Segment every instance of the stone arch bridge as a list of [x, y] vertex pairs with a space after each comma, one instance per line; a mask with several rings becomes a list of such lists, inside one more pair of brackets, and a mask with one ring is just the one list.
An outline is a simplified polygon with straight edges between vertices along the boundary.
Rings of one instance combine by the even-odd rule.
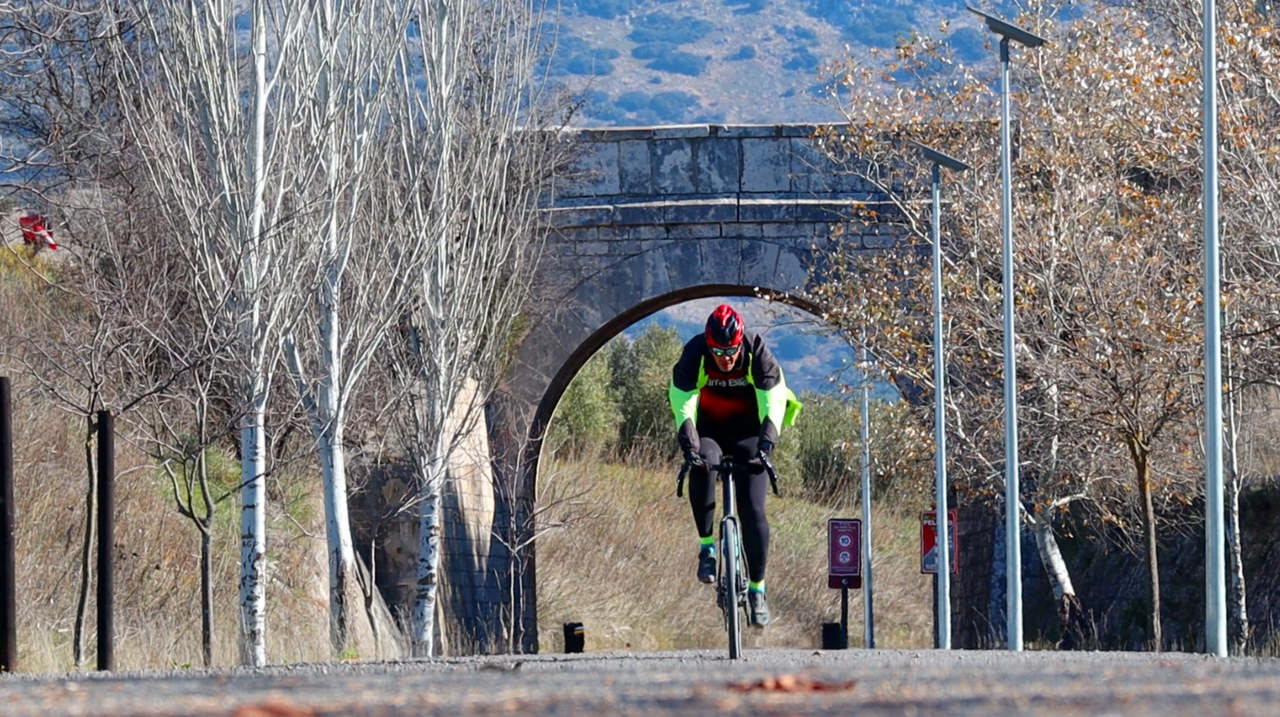
[[[540, 282], [547, 308], [529, 331], [506, 383], [487, 408], [488, 435], [472, 437], [470, 456], [458, 462], [446, 501], [450, 528], [444, 539], [449, 623], [443, 648], [449, 652], [536, 651], [536, 562], [531, 541], [537, 469], [542, 435], [564, 390], [590, 356], [633, 322], [666, 307], [704, 296], [770, 296], [815, 311], [796, 295], [807, 286], [831, 243], [873, 252], [895, 242], [887, 228], [851, 219], [853, 201], [876, 204], [884, 199], [862, 180], [825, 156], [815, 138], [816, 125], [765, 125], [761, 126], [695, 126], [583, 130], [574, 180], [563, 182], [545, 216], [555, 231], [543, 260]], [[408, 568], [385, 570], [383, 574], [411, 576], [416, 524], [407, 520], [386, 543]], [[410, 598], [412, 586], [401, 579], [397, 585], [382, 585], [394, 604]]]

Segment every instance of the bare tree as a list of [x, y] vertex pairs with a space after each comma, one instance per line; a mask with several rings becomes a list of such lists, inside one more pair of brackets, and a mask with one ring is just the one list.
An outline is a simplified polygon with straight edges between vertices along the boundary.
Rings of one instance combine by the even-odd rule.
[[[241, 423], [242, 490], [241, 609], [243, 662], [255, 665], [265, 664], [265, 537], [266, 407], [282, 346], [281, 331], [296, 312], [300, 271], [312, 264], [304, 260], [306, 245], [292, 231], [291, 220], [310, 209], [296, 203], [296, 188], [312, 183], [316, 168], [295, 154], [303, 106], [293, 88], [305, 86], [298, 49], [305, 32], [308, 6], [255, 0], [246, 6], [229, 0], [195, 4], [165, 0], [139, 2], [140, 32], [147, 40], [147, 52], [120, 52], [120, 85], [127, 129], [141, 146], [151, 187], [164, 201], [166, 226], [172, 250], [198, 269], [193, 293], [236, 332], [239, 398], [247, 408]], [[237, 28], [247, 20], [247, 37]]]
[[[1195, 274], [1197, 189], [1180, 179], [1196, 173], [1195, 99], [1193, 54], [1174, 38], [1150, 32], [1145, 19], [1124, 8], [1108, 8], [1060, 26], [1032, 15], [1022, 19], [1053, 39], [1050, 45], [1017, 58], [1018, 132], [1015, 305], [1023, 505], [1007, 508], [1026, 511], [1064, 610], [1070, 610], [1069, 583], [1049, 530], [1057, 514], [1075, 504], [1114, 524], [1129, 525], [1117, 482], [1126, 461], [1136, 489], [1143, 556], [1148, 567], [1149, 643], [1161, 649], [1156, 513], [1162, 501], [1183, 502], [1195, 496], [1193, 390], [1202, 357]], [[853, 271], [823, 294], [850, 324], [867, 318], [876, 353], [902, 379], [928, 389], [928, 270], [920, 259], [926, 219], [921, 207], [924, 167], [894, 140], [905, 135], [950, 150], [975, 165], [974, 173], [950, 182], [944, 287], [950, 391], [948, 432], [955, 435], [957, 478], [968, 492], [987, 496], [1002, 489], [1001, 274], [996, 219], [1000, 214], [992, 97], [988, 78], [951, 59], [945, 46], [922, 36], [900, 48], [888, 72], [851, 61], [846, 78], [851, 138], [842, 148], [865, 163], [857, 169], [889, 196], [907, 239], [900, 252], [848, 257]], [[1157, 475], [1156, 454], [1165, 461]]]
[[315, 83], [304, 91], [309, 105], [304, 113], [303, 156], [315, 157], [319, 168], [318, 182], [302, 190], [313, 192], [317, 210], [303, 219], [318, 249], [311, 312], [285, 332], [286, 358], [309, 420], [323, 476], [329, 559], [331, 642], [336, 655], [353, 648], [348, 603], [359, 595], [354, 590], [357, 573], [347, 506], [348, 486], [344, 445], [349, 406], [398, 318], [398, 308], [406, 303], [422, 245], [396, 234], [407, 196], [423, 191], [420, 186], [400, 184], [406, 159], [390, 140], [402, 119], [407, 99], [402, 90], [411, 78], [400, 76], [403, 44], [408, 21], [405, 4], [319, 0], [302, 48], [302, 77], [315, 77]]
[[406, 55], [406, 64], [422, 77], [424, 89], [412, 100], [412, 123], [419, 131], [403, 136], [405, 154], [416, 158], [408, 183], [423, 189], [410, 196], [404, 231], [408, 241], [421, 242], [426, 255], [414, 280], [414, 302], [405, 312], [407, 341], [402, 374], [409, 380], [412, 405], [410, 452], [420, 480], [420, 548], [412, 639], [416, 654], [431, 654], [435, 624], [441, 525], [440, 499], [450, 455], [462, 434], [474, 428], [484, 402], [504, 370], [522, 327], [521, 313], [540, 244], [533, 211], [550, 175], [556, 138], [539, 129], [533, 72], [537, 54], [537, 19], [523, 3], [420, 0], [414, 3], [416, 43]]

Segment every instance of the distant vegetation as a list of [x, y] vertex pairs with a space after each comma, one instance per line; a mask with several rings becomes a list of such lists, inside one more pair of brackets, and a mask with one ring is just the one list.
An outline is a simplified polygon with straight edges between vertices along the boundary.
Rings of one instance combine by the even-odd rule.
[[[937, 0], [933, 2], [890, 0], [723, 0], [718, 4], [692, 7], [682, 15], [671, 0], [567, 0], [561, 7], [567, 18], [596, 18], [569, 22], [578, 32], [598, 26], [606, 32], [591, 31], [592, 41], [572, 34], [576, 31], [561, 23], [547, 47], [555, 53], [544, 62], [549, 77], [618, 77], [634, 88], [634, 73], [641, 68], [658, 73], [647, 78], [652, 85], [669, 81], [688, 93], [692, 87], [685, 78], [703, 78], [715, 72], [716, 64], [756, 60], [778, 77], [811, 75], [816, 81], [823, 65], [838, 59], [841, 49], [831, 46], [833, 28], [840, 41], [854, 47], [887, 49], [919, 32], [935, 32], [936, 15], [953, 18], [966, 15], [963, 0]], [[683, 109], [673, 115], [670, 101], [651, 106], [633, 98], [610, 100], [610, 87], [596, 83], [581, 109], [592, 122], [606, 124], [634, 124], [716, 121], [724, 113], [703, 111], [701, 101], [683, 102]], [[968, 23], [960, 23], [946, 38], [952, 58], [965, 63], [979, 62], [991, 54], [990, 36]], [[791, 18], [743, 35], [735, 17], [759, 13], [766, 9], [791, 11]], [[771, 97], [792, 98], [805, 94], [823, 96], [822, 87], [810, 92], [797, 88], [778, 88]], [[1016, 15], [1019, 9], [1005, 0], [986, 6], [1006, 16]], [[627, 42], [615, 49], [611, 43], [623, 37]], [[746, 71], [725, 69], [730, 74]]]
[[700, 40], [716, 28], [710, 21], [687, 16], [677, 17], [659, 12], [637, 17], [632, 22], [633, 31], [628, 35], [628, 39], [637, 43], [667, 42], [676, 45], [691, 43]]

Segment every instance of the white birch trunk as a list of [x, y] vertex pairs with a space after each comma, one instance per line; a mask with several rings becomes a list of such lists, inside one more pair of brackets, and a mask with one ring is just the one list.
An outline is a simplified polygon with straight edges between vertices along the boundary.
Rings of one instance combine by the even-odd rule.
[[[266, 497], [265, 482], [266, 463], [265, 410], [270, 381], [264, 380], [265, 367], [260, 360], [251, 361], [252, 374], [247, 382], [252, 409], [242, 431], [242, 517], [241, 604], [244, 645], [241, 657], [250, 665], [258, 667], [266, 664], [265, 629], [265, 561], [266, 541], [265, 518]], [[250, 156], [246, 158], [252, 194], [245, 276], [248, 284], [242, 294], [251, 305], [242, 316], [242, 340], [255, 359], [261, 356], [261, 348], [257, 343], [260, 319], [259, 252], [257, 244], [263, 232], [265, 215], [265, 157], [267, 101], [267, 45], [265, 4], [263, 0], [255, 0], [252, 7], [253, 84], [252, 93], [253, 126], [249, 140]]]
[[1065, 597], [1075, 598], [1075, 591], [1065, 561], [1062, 556], [1051, 524], [1048, 520], [1034, 519], [1028, 521], [1036, 539], [1039, 555], [1049, 577], [1056, 601], [1061, 605]]
[[441, 497], [447, 470], [447, 462], [443, 457], [446, 451], [441, 447], [420, 469], [421, 486], [419, 524], [419, 554], [413, 616], [413, 655], [433, 658], [436, 626], [441, 540], [443, 528]]
[[1227, 541], [1230, 576], [1230, 604], [1231, 634], [1228, 641], [1233, 655], [1242, 655], [1247, 647], [1251, 634], [1247, 606], [1247, 591], [1244, 574], [1239, 513], [1239, 497], [1241, 485], [1239, 458], [1239, 426], [1241, 403], [1232, 374], [1232, 362], [1233, 354], [1229, 343], [1226, 348], [1227, 377], [1227, 419], [1225, 423], [1227, 455], [1225, 487], [1226, 491], [1227, 531]]
[[266, 449], [265, 432], [265, 414], [266, 394], [262, 390], [260, 399], [245, 418], [241, 436], [242, 455], [241, 522], [241, 564], [240, 597], [242, 632], [241, 659], [243, 664], [259, 667], [266, 664], [265, 631], [265, 552], [265, 514], [266, 494], [264, 473]]

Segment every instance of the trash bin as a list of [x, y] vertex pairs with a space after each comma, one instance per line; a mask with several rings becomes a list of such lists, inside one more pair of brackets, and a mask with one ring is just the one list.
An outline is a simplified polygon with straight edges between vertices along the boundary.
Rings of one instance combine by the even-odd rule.
[[822, 649], [848, 649], [847, 637], [840, 622], [826, 622], [822, 624]]
[[583, 622], [568, 622], [563, 625], [564, 633], [565, 653], [582, 653], [584, 649], [585, 638]]

